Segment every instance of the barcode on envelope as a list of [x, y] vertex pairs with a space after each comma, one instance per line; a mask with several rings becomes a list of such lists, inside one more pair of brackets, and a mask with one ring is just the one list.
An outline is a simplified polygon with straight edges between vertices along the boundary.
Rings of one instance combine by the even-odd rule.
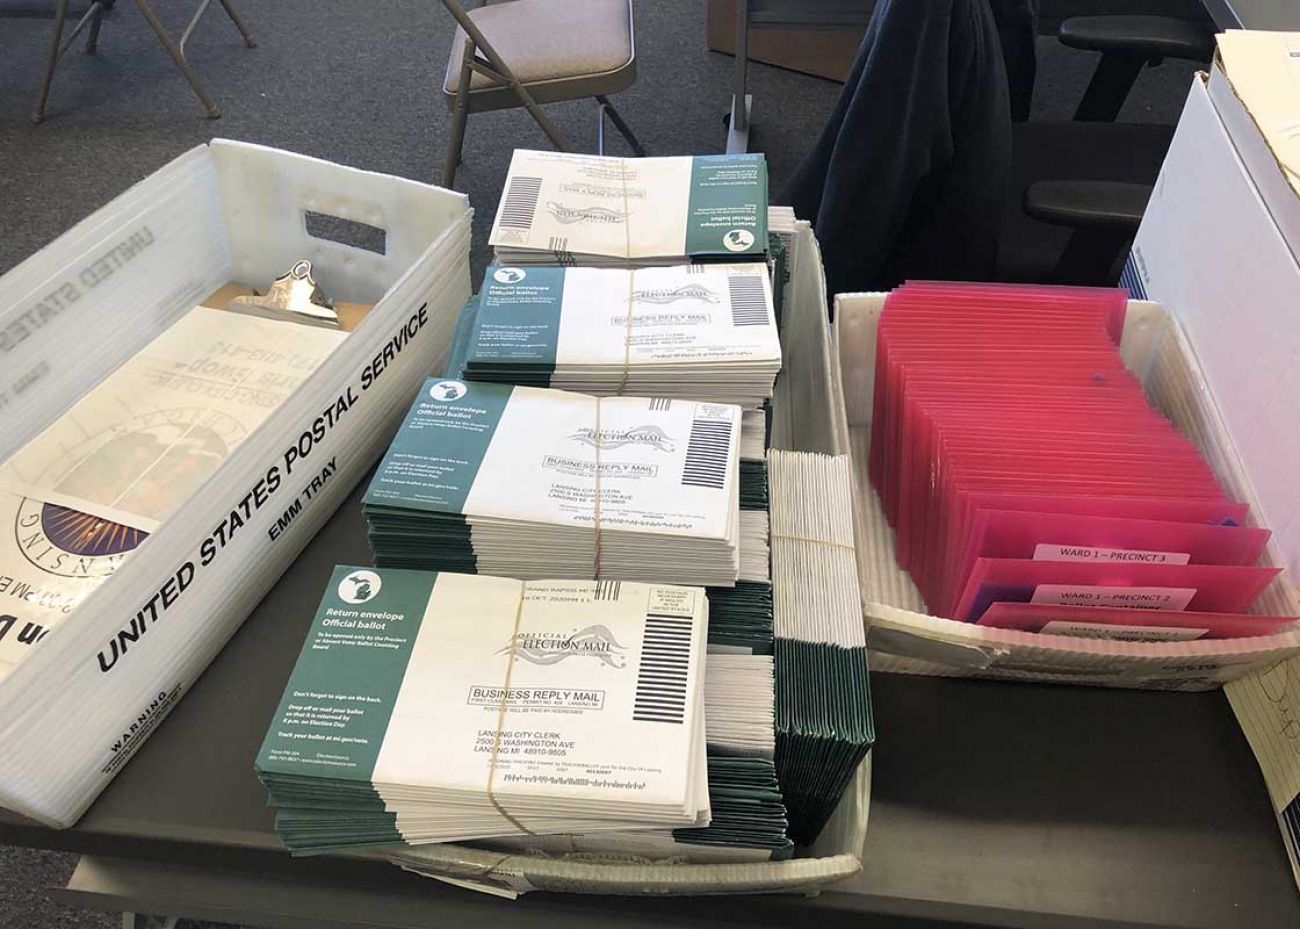
[[732, 423], [728, 420], [705, 420], [695, 419], [693, 423], [688, 444], [681, 483], [685, 485], [723, 489], [725, 482], [731, 437]]
[[511, 179], [501, 208], [499, 226], [527, 230], [531, 230], [541, 189], [542, 179], [538, 177], [517, 176]]
[[693, 627], [692, 619], [647, 613], [633, 710], [633, 720], [679, 724], [684, 723], [687, 695], [687, 684]]
[[769, 317], [762, 276], [757, 275], [730, 275], [728, 279], [733, 326], [745, 326], [768, 325]]
[[597, 580], [594, 595], [594, 601], [617, 601], [621, 595], [621, 581]]
[[566, 266], [572, 266], [576, 264], [575, 258], [568, 250], [568, 236], [551, 236], [549, 240], [548, 247], [552, 253], [556, 263]]

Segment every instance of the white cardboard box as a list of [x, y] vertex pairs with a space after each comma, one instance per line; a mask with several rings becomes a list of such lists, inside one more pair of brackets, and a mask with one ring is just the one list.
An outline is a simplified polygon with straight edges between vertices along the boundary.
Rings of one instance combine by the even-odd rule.
[[[1291, 578], [1300, 567], [1300, 482], [1293, 476], [1300, 449], [1293, 413], [1300, 386], [1300, 270], [1242, 164], [1212, 104], [1204, 78], [1197, 77], [1135, 245], [1124, 281], [1138, 300], [1131, 302], [1121, 347], [1126, 362], [1143, 379], [1152, 401], [1197, 443], [1232, 495], [1251, 504], [1253, 519], [1275, 531], [1266, 559], [1286, 569], [1260, 600], [1259, 611], [1296, 616], [1300, 606]], [[909, 577], [894, 564], [892, 535], [865, 476], [864, 454], [869, 438], [875, 324], [885, 295], [851, 294], [837, 296], [836, 341], [849, 438], [859, 465], [859, 550], [873, 669], [877, 670], [1181, 690], [1209, 690], [1300, 651], [1300, 630], [1258, 638], [1151, 643], [1111, 642], [993, 629], [928, 615]]]
[[1300, 256], [1300, 134], [1296, 132], [1300, 119], [1300, 33], [1231, 30], [1219, 37], [1221, 52], [1210, 73], [1208, 88], [1211, 100], [1267, 210], [1295, 256]]
[[[218, 140], [191, 150], [140, 182], [0, 279], [0, 459], [8, 456], [156, 335], [227, 281], [269, 282], [302, 258], [309, 258], [335, 298], [374, 305], [365, 319], [312, 375], [231, 453], [196, 493], [0, 686], [0, 805], [55, 827], [73, 823], [178, 701], [255, 605], [381, 453], [423, 378], [442, 366], [457, 312], [470, 293], [468, 262], [471, 209], [462, 194], [253, 145]], [[249, 516], [242, 529], [207, 563], [197, 554], [203, 542], [334, 400], [351, 388], [357, 400], [313, 446], [309, 461]], [[382, 254], [314, 237], [307, 232], [307, 211], [359, 221], [386, 231]], [[173, 602], [176, 610], [142, 632], [130, 623], [188, 563], [193, 577]], [[267, 532], [330, 458], [337, 467], [282, 533]], [[131, 647], [105, 669], [96, 652], [126, 625], [132, 630]], [[377, 378], [373, 365], [395, 338], [403, 344]], [[371, 369], [370, 388], [361, 383], [365, 369]]]

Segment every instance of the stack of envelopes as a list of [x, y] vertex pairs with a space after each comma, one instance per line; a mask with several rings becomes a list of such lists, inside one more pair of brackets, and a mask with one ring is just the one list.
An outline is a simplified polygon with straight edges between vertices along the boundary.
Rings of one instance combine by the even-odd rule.
[[554, 264], [619, 267], [679, 264], [689, 261], [763, 261], [768, 248], [768, 179], [765, 158], [760, 154], [625, 158], [524, 150], [515, 150], [489, 240], [499, 265]]
[[[774, 750], [773, 659], [769, 656], [708, 654], [705, 676], [705, 711], [711, 821], [708, 826], [668, 830], [499, 839], [481, 843], [488, 847], [508, 851], [541, 851], [555, 855], [664, 857], [683, 858], [693, 862], [757, 861], [788, 857], [794, 848], [786, 834], [786, 817], [773, 761]], [[397, 861], [412, 857], [418, 867], [418, 853], [396, 852]]]
[[792, 256], [795, 243], [796, 216], [792, 208], [783, 206], [770, 206], [768, 212], [769, 246], [768, 264], [772, 282], [774, 309], [778, 327], [783, 329], [783, 323], [785, 304], [785, 293], [791, 277]]
[[740, 578], [733, 587], [709, 587], [708, 592], [710, 603], [710, 646], [721, 646], [733, 651], [770, 654], [772, 649], [772, 595], [768, 519], [769, 500], [766, 455], [766, 419], [762, 411], [746, 411], [743, 415], [739, 473], [742, 532], [741, 558], [742, 568]]
[[736, 406], [678, 400], [591, 396], [554, 390], [447, 380], [429, 380], [418, 395], [362, 501], [376, 560], [381, 565], [488, 573], [531, 579], [546, 577], [601, 578], [730, 587], [741, 573], [741, 543], [745, 535], [766, 540], [766, 520], [756, 513], [742, 521], [738, 501], [741, 410]]
[[534, 581], [428, 572], [338, 567], [331, 579], [255, 764], [277, 813], [276, 830], [292, 853], [309, 853], [403, 842], [411, 845], [504, 836], [704, 826], [710, 821], [703, 704], [707, 600], [699, 588], [593, 581]]
[[818, 836], [874, 740], [864, 629], [852, 526], [852, 482], [849, 457], [773, 450], [768, 456], [772, 490], [772, 563], [774, 603], [776, 710], [776, 767], [789, 813], [791, 838], [806, 845]]
[[573, 390], [604, 396], [613, 394], [681, 398], [731, 403], [755, 409], [772, 395], [773, 383], [782, 361], [768, 268], [757, 262], [742, 264], [680, 265], [635, 269], [564, 268], [560, 266], [488, 267], [478, 298], [466, 306], [468, 333], [461, 370], [464, 379]]

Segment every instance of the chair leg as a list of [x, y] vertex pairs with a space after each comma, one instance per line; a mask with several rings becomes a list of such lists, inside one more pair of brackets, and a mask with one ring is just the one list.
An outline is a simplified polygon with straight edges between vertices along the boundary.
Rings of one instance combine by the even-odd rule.
[[68, 12], [69, 0], [57, 0], [50, 44], [47, 54], [45, 68], [36, 106], [30, 116], [31, 124], [36, 125], [44, 120], [45, 108], [55, 68], [59, 57], [63, 31]]
[[731, 129], [737, 132], [745, 132], [748, 127], [748, 115], [744, 103], [747, 92], [748, 24], [748, 0], [738, 0], [736, 7], [736, 30], [733, 99], [733, 106], [731, 112]]
[[467, 37], [465, 41], [460, 78], [457, 90], [452, 127], [443, 173], [443, 186], [449, 189], [454, 188], [456, 173], [462, 158], [464, 135], [468, 116], [469, 102], [469, 88], [474, 74], [471, 66], [475, 53], [474, 41]]
[[159, 40], [189, 83], [205, 109], [210, 118], [219, 118], [221, 114], [219, 109], [205, 91], [196, 73], [185, 58], [180, 48], [167, 32], [163, 24], [152, 8], [148, 0], [136, 0], [136, 5], [155, 32]]
[[1147, 56], [1108, 52], [1100, 60], [1074, 116], [1075, 121], [1114, 121], [1147, 60]]
[[91, 55], [97, 54], [99, 34], [105, 10], [105, 5], [97, 0], [92, 5], [93, 17], [90, 24], [90, 30], [84, 52]]
[[646, 157], [646, 151], [629, 126], [605, 95], [596, 95], [601, 117], [600, 131], [598, 140], [603, 148], [603, 126], [604, 116], [607, 115], [615, 127], [625, 139], [638, 157]]
[[248, 48], [256, 48], [257, 44], [250, 32], [230, 0], [220, 0], [221, 4], [241, 35], [245, 43]]

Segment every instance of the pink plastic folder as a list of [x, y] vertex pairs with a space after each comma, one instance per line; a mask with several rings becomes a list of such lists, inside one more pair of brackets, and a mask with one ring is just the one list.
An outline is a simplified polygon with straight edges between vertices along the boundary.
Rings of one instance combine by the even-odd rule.
[[973, 622], [995, 602], [1159, 608], [1163, 610], [1241, 613], [1277, 572], [1254, 567], [1269, 537], [1267, 530], [1246, 527], [1247, 507], [1229, 497], [1195, 445], [1149, 403], [1141, 381], [1126, 368], [1119, 352], [1128, 297], [1119, 289], [910, 282], [889, 295], [878, 323], [869, 475], [893, 532], [896, 563], [910, 574], [932, 613]]
[[991, 604], [998, 602], [1042, 603], [1047, 605], [1126, 607], [1156, 610], [1244, 613], [1279, 572], [1278, 568], [1239, 566], [1061, 562], [982, 558], [977, 560], [954, 617], [971, 623], [980, 619]]
[[975, 513], [966, 552], [956, 572], [962, 585], [978, 557], [1027, 559], [1051, 561], [1097, 561], [1187, 564], [1256, 565], [1271, 534], [1267, 529], [1242, 526], [1005, 510], [980, 510]]
[[1010, 602], [994, 602], [980, 618], [978, 624], [990, 627], [1075, 636], [1140, 641], [1234, 638], [1278, 634], [1296, 622], [1296, 617], [1180, 611], [1161, 611], [1137, 609], [1076, 607]]

